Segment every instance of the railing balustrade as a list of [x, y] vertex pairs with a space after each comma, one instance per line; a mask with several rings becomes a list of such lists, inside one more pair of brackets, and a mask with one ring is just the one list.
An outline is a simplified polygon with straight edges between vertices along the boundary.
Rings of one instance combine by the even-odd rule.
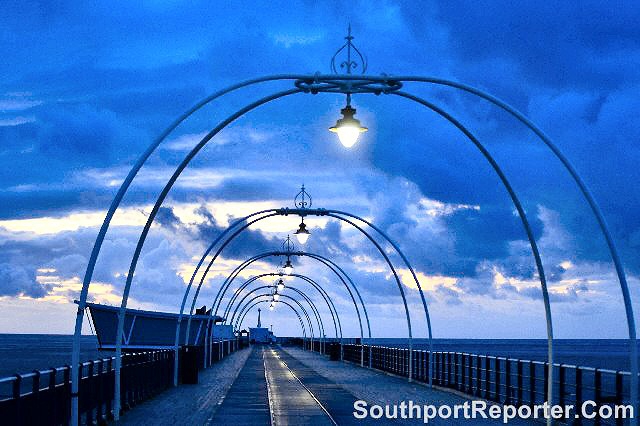
[[[71, 382], [70, 365], [22, 374], [0, 379], [0, 417], [2, 424], [21, 425], [67, 425], [70, 420]], [[167, 389], [173, 385], [174, 350], [155, 350], [153, 351], [126, 353], [122, 355], [121, 392], [121, 407], [127, 410]], [[115, 356], [102, 359], [84, 362], [79, 365], [80, 383], [78, 395], [81, 424], [107, 424], [113, 417], [114, 380], [115, 376], [114, 368]], [[236, 351], [240, 345], [235, 339], [215, 342], [211, 347], [222, 352], [215, 354], [214, 361]]]
[[[542, 362], [460, 352], [438, 351], [433, 353], [432, 383], [437, 386], [450, 389], [501, 404], [511, 404], [516, 406], [542, 404], [546, 397], [548, 363]], [[598, 406], [604, 404], [629, 404], [630, 372], [619, 371], [554, 363], [554, 404], [573, 405], [579, 409], [584, 401], [594, 401]], [[368, 365], [368, 354], [371, 349], [371, 367], [383, 371], [408, 378], [408, 361], [409, 350], [404, 348], [364, 345], [365, 365]], [[429, 351], [413, 350], [413, 379], [420, 382], [428, 382], [429, 365]], [[354, 344], [344, 344], [343, 348], [344, 360], [360, 365], [362, 346]], [[623, 419], [596, 419], [588, 421], [583, 418], [582, 423], [573, 419], [573, 424], [622, 425]]]

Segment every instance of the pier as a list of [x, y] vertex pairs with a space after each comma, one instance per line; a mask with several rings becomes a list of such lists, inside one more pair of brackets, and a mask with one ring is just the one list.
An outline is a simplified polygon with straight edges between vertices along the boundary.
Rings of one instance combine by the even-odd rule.
[[[439, 411], [429, 424], [504, 424], [506, 417], [487, 417], [487, 407], [531, 414], [509, 419], [509, 424], [638, 425], [637, 418], [565, 416], [561, 419], [537, 418], [539, 406], [608, 406], [638, 408], [639, 362], [635, 318], [625, 269], [601, 209], [577, 171], [545, 133], [519, 111], [486, 91], [449, 79], [427, 76], [367, 74], [367, 59], [354, 44], [350, 25], [344, 42], [330, 59], [331, 74], [280, 74], [239, 82], [198, 99], [147, 146], [123, 174], [120, 166], [103, 191], [118, 185], [89, 252], [68, 256], [40, 265], [42, 286], [54, 288], [55, 279], [68, 287], [53, 299], [75, 296], [73, 337], [68, 365], [0, 378], [0, 421], [12, 425], [333, 425], [426, 423], [427, 406]], [[525, 131], [528, 146], [536, 145], [533, 160], [543, 151], [569, 175], [602, 237], [615, 274], [609, 278], [620, 292], [619, 309], [629, 344], [622, 371], [559, 363], [551, 304], [555, 297], [567, 302], [606, 286], [604, 280], [563, 273], [575, 268], [571, 260], [542, 257], [557, 250], [543, 246], [556, 226], [543, 220], [545, 206], [533, 204], [528, 188], [523, 187], [508, 157], [490, 153]], [[395, 110], [397, 101], [420, 109], [450, 128], [435, 132], [443, 146], [453, 131], [493, 175], [489, 181], [507, 202], [504, 216], [515, 222], [504, 245], [503, 264], [490, 254], [457, 258], [468, 247], [457, 244], [475, 227], [482, 228], [481, 216], [449, 218], [457, 211], [494, 214], [504, 200], [486, 207], [473, 198], [486, 187], [445, 198], [447, 185], [468, 181], [475, 185], [479, 167], [454, 178], [447, 169], [442, 182], [419, 176], [425, 188], [405, 176], [396, 176], [394, 155], [403, 148], [396, 130], [416, 126], [416, 141], [432, 123], [419, 116], [405, 122], [406, 110]], [[436, 350], [434, 339], [464, 331], [467, 336], [494, 332], [474, 298], [481, 293], [495, 302], [513, 306], [511, 332], [544, 337], [544, 356], [535, 361], [491, 354]], [[254, 110], [305, 97], [308, 104], [334, 96], [340, 97], [340, 117], [322, 125], [347, 149], [355, 146], [370, 117], [372, 131], [393, 139], [390, 148], [371, 147], [344, 158], [333, 148], [315, 151], [316, 131], [303, 136], [285, 127], [268, 128], [283, 116], [297, 126], [314, 116], [297, 103], [284, 114], [274, 113], [257, 126], [249, 120]], [[470, 112], [452, 110], [468, 103], [456, 101], [448, 108], [443, 102], [465, 96], [514, 124], [503, 143], [484, 146], [489, 128], [474, 133], [479, 121], [466, 122]], [[245, 142], [257, 162], [281, 161], [262, 183], [239, 154]], [[256, 148], [262, 139], [301, 139], [297, 154], [278, 144], [278, 155]], [[102, 359], [81, 359], [81, 337], [89, 328], [95, 335]], [[415, 142], [410, 169], [420, 171], [438, 152]], [[86, 259], [83, 276], [54, 278], [54, 272], [70, 259]], [[466, 296], [478, 311], [470, 314], [476, 328], [469, 330], [455, 322], [467, 312], [449, 310]], [[127, 254], [125, 264], [107, 272], [100, 270], [99, 259], [111, 261], [114, 253], [101, 253], [104, 247]], [[383, 185], [370, 177], [371, 153], [389, 158], [391, 168], [377, 175]], [[131, 218], [126, 233], [111, 238], [113, 217], [129, 216], [123, 207], [129, 197]], [[296, 180], [316, 180], [330, 187], [328, 202]], [[159, 163], [162, 189], [154, 192], [143, 182]], [[373, 105], [385, 98], [378, 111], [394, 125], [379, 133]], [[332, 185], [351, 173], [358, 175], [358, 182], [336, 190]], [[336, 162], [336, 171], [311, 170], [311, 158], [320, 163]], [[426, 246], [449, 231], [449, 221], [465, 223], [432, 246]], [[457, 166], [463, 156], [457, 150], [455, 160], [436, 160], [448, 168]], [[194, 160], [204, 148], [223, 139], [207, 157]], [[238, 135], [217, 136], [238, 121]], [[203, 174], [197, 169], [215, 156], [214, 168]], [[354, 100], [371, 99], [357, 117]], [[469, 421], [466, 413], [471, 404], [483, 413]], [[549, 186], [533, 168], [532, 183]], [[430, 198], [424, 189], [432, 184], [440, 199]], [[397, 181], [404, 192], [395, 195], [389, 187]], [[139, 188], [131, 192], [139, 173], [145, 176]], [[376, 344], [389, 336], [397, 346]], [[257, 129], [277, 136], [252, 135]], [[193, 179], [189, 185], [176, 184], [182, 178]], [[326, 105], [314, 111], [326, 117]], [[29, 276], [11, 269], [11, 277]], [[415, 268], [407, 253], [418, 258]], [[434, 323], [449, 329], [434, 331]], [[498, 233], [487, 227], [482, 235]], [[540, 321], [529, 328], [530, 317]], [[184, 171], [196, 167], [192, 176]]]
[[[495, 404], [532, 405], [543, 403], [547, 363], [453, 352], [436, 352], [433, 357], [436, 363], [431, 370], [433, 386], [428, 385], [428, 357], [425, 351], [415, 350], [412, 381], [408, 381], [408, 350], [400, 348], [347, 344], [339, 351], [339, 343], [329, 343], [328, 347], [332, 354], [323, 354], [309, 346], [259, 344], [244, 346], [240, 340], [211, 344], [213, 362], [205, 364], [204, 351], [200, 350], [196, 382], [173, 387], [173, 351], [152, 351], [124, 355], [123, 364], [120, 423], [127, 425], [219, 424], [250, 425], [277, 424], [368, 424], [372, 419], [355, 420], [353, 403], [358, 400], [382, 406], [403, 401], [417, 404], [452, 405], [481, 400], [489, 406]], [[0, 380], [0, 414], [7, 424], [24, 425], [64, 425], [70, 421], [69, 367], [20, 375]], [[599, 403], [624, 403], [628, 398], [628, 373], [565, 365], [556, 365], [560, 403], [578, 406], [586, 399]], [[114, 419], [114, 361], [112, 357], [81, 364], [80, 424], [110, 424]], [[577, 425], [623, 425], [625, 420], [597, 419], [573, 421]], [[467, 424], [464, 419], [433, 419], [432, 424]], [[500, 419], [476, 419], [480, 424], [502, 424]], [[537, 424], [531, 421], [512, 419], [509, 424]], [[394, 421], [382, 418], [371, 424], [386, 424]], [[216, 352], [219, 347], [229, 347], [231, 351]], [[340, 351], [344, 360], [335, 360]]]
[[[145, 424], [170, 425], [181, 419], [186, 424], [237, 425], [314, 425], [401, 424], [396, 421], [384, 419], [355, 419], [353, 415], [355, 400], [366, 400], [370, 405], [413, 400], [415, 404], [462, 404], [470, 398], [460, 394], [448, 392], [442, 389], [430, 389], [422, 383], [410, 383], [398, 376], [371, 369], [361, 368], [351, 363], [332, 362], [326, 356], [299, 348], [256, 345], [233, 354], [209, 371], [205, 371], [199, 384], [172, 389], [124, 414], [120, 423], [127, 425]], [[232, 377], [226, 376], [221, 378], [216, 374], [232, 366], [238, 369]], [[433, 424], [469, 424], [463, 419], [451, 421], [435, 420]], [[477, 420], [481, 424], [502, 424], [497, 420]], [[512, 424], [536, 424], [524, 421], [517, 421]], [[421, 418], [413, 421], [421, 424]], [[202, 392], [203, 396], [193, 396]]]

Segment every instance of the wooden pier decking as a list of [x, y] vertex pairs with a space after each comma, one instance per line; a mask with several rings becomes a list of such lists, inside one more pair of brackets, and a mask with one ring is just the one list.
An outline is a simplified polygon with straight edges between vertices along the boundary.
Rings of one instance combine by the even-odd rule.
[[[405, 379], [343, 362], [332, 362], [320, 354], [295, 348], [284, 348], [268, 346], [254, 346], [236, 353], [201, 373], [199, 385], [185, 385], [171, 389], [126, 413], [121, 420], [121, 424], [150, 425], [171, 425], [175, 424], [196, 425], [314, 425], [423, 424], [423, 419], [404, 420], [368, 419], [357, 420], [353, 415], [353, 403], [357, 400], [365, 400], [370, 404], [392, 404], [411, 400], [418, 404], [461, 404], [469, 399], [464, 396], [429, 388], [421, 384], [409, 383]], [[434, 419], [428, 423], [438, 425], [501, 424], [500, 420], [482, 419], [470, 420], [450, 418], [446, 420]], [[511, 424], [520, 425], [533, 423], [515, 419]]]

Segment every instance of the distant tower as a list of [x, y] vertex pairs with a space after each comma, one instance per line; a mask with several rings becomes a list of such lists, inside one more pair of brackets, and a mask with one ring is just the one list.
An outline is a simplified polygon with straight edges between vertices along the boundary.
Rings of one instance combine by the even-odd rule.
[[258, 311], [258, 315], [257, 328], [261, 328], [261, 310], [259, 307]]

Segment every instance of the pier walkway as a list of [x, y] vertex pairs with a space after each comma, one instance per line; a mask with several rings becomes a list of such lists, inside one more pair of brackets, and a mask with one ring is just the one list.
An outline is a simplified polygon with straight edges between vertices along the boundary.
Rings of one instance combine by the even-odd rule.
[[[421, 384], [409, 383], [405, 379], [343, 362], [333, 362], [319, 354], [288, 347], [254, 346], [250, 349], [239, 351], [201, 373], [199, 385], [184, 385], [170, 390], [126, 413], [121, 420], [121, 424], [165, 425], [174, 424], [197, 425], [312, 425], [423, 424], [423, 419], [404, 420], [368, 419], [357, 420], [353, 415], [353, 403], [357, 400], [365, 400], [369, 405], [377, 404], [381, 405], [412, 401], [416, 404], [454, 405], [464, 403], [468, 398], [444, 391], [430, 389]], [[463, 425], [474, 424], [501, 424], [500, 420], [480, 420], [450, 419], [433, 419], [429, 424]], [[511, 424], [532, 424], [528, 422], [514, 420]]]

